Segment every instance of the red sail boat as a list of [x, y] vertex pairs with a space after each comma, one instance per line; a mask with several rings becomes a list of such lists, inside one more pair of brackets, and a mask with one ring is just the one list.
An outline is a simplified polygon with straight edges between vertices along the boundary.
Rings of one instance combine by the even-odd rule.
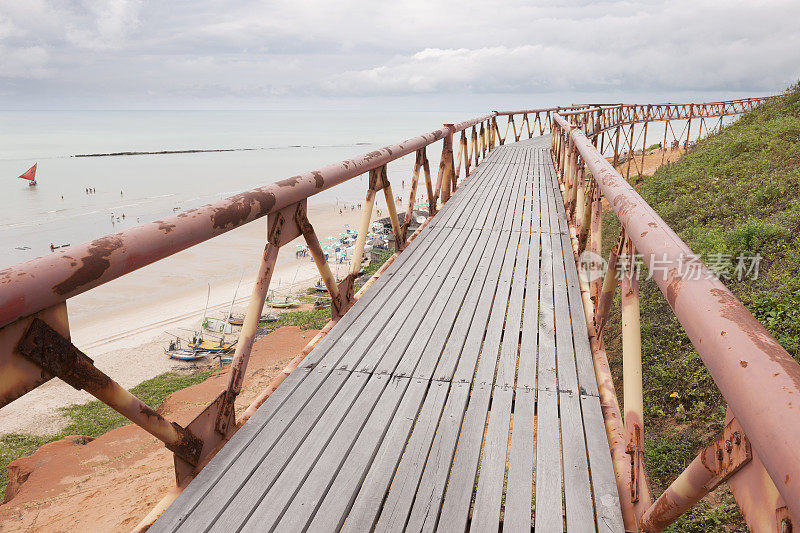
[[37, 184], [35, 176], [38, 162], [29, 169], [24, 173], [17, 177], [22, 179], [29, 180], [29, 186], [36, 186]]

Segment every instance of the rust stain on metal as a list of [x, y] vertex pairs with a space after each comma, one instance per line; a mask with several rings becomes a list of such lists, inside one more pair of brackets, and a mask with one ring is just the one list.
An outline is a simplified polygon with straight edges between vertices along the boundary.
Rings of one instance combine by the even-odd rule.
[[383, 154], [379, 151], [371, 151], [364, 156], [364, 160], [369, 162], [382, 156]]
[[56, 376], [78, 390], [97, 391], [105, 388], [112, 384], [112, 380], [93, 365], [93, 360], [78, 349], [67, 339], [62, 336], [41, 319], [35, 318], [17, 346], [17, 351], [35, 363], [50, 375]]
[[301, 176], [297, 175], [277, 182], [275, 183], [280, 187], [295, 187], [301, 180]]
[[170, 423], [180, 436], [180, 440], [173, 444], [165, 444], [165, 447], [194, 466], [198, 464], [203, 447], [203, 441], [195, 435], [189, 430], [174, 422]]
[[140, 412], [144, 415], [148, 417], [151, 417], [160, 418], [160, 415], [154, 410], [148, 406], [144, 404], [143, 403], [140, 407]]
[[156, 220], [158, 221], [154, 221], [154, 224], [158, 224], [158, 229], [166, 234], [170, 233], [176, 226], [177, 225], [173, 224], [166, 223], [160, 220]]
[[258, 209], [262, 214], [268, 212], [274, 207], [276, 200], [274, 194], [270, 192], [256, 191], [250, 191], [232, 197], [228, 206], [216, 209], [212, 216], [212, 223], [214, 228], [230, 228], [239, 226], [250, 217], [256, 204], [258, 204]]
[[623, 195], [619, 195], [615, 200], [616, 211], [620, 219], [626, 215], [629, 211], [635, 209], [637, 206], [636, 202], [628, 198]]
[[666, 293], [666, 297], [670, 306], [674, 309], [676, 299], [680, 291], [683, 282], [682, 277], [676, 276], [676, 271], [671, 271], [672, 279], [668, 282]]
[[322, 189], [324, 185], [324, 178], [320, 171], [313, 171], [312, 174], [314, 178], [315, 182], [315, 185], [317, 189]]
[[740, 366], [743, 368], [747, 368], [748, 364], [748, 362], [744, 360], [740, 360]]
[[53, 287], [53, 291], [60, 295], [66, 295], [100, 278], [110, 266], [110, 257], [112, 253], [122, 247], [123, 243], [121, 238], [117, 236], [108, 236], [93, 241], [89, 247], [88, 254], [80, 259], [82, 265], [75, 270], [67, 279]]
[[784, 370], [800, 390], [800, 367], [785, 350], [735, 297], [732, 293], [726, 290], [714, 288], [710, 291], [722, 308], [722, 317], [736, 324], [742, 332], [773, 361], [781, 365]]

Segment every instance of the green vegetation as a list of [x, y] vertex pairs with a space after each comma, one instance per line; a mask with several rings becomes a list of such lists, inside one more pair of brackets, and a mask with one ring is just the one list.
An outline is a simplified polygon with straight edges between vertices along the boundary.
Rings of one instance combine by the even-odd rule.
[[324, 309], [313, 309], [305, 311], [295, 311], [283, 313], [278, 315], [278, 320], [270, 323], [261, 323], [260, 327], [277, 328], [288, 326], [298, 326], [301, 330], [316, 329], [322, 329], [331, 318], [331, 311], [329, 307]]
[[[697, 143], [679, 162], [660, 168], [654, 176], [641, 178], [636, 190], [708, 265], [722, 273], [726, 285], [795, 358], [800, 360], [800, 85], [795, 85], [786, 99], [762, 106], [719, 133]], [[656, 496], [661, 492], [723, 426], [726, 403], [654, 281], [642, 281], [640, 287], [645, 403], [646, 448], [647, 467]], [[725, 487], [719, 489], [672, 526], [671, 531], [746, 530], [743, 519]], [[621, 399], [621, 345], [619, 318], [619, 299], [618, 295], [606, 332], [606, 341]], [[613, 213], [607, 213], [604, 222], [604, 249], [608, 250], [618, 237], [619, 226]], [[739, 256], [750, 257], [761, 256], [756, 280], [746, 273], [739, 279], [737, 268]]]
[[[305, 311], [295, 311], [279, 314], [276, 322], [269, 323], [265, 322], [260, 323], [260, 327], [265, 328], [278, 328], [286, 326], [296, 326], [301, 328], [301, 330], [316, 329], [322, 329], [331, 318], [331, 311], [329, 307], [324, 309], [313, 309]], [[393, 252], [387, 250], [382, 252], [375, 261], [371, 261], [369, 265], [364, 269], [364, 273], [360, 279], [367, 279], [373, 275], [391, 256]], [[308, 291], [308, 295], [327, 296], [327, 293], [318, 293], [313, 288]], [[305, 301], [312, 302], [317, 299], [313, 296], [300, 296]], [[354, 288], [354, 292], [360, 288], [361, 284], [357, 281]]]
[[[42, 445], [58, 440], [70, 435], [82, 435], [97, 437], [111, 430], [129, 423], [127, 419], [98, 400], [84, 404], [73, 405], [59, 409], [70, 421], [64, 429], [55, 434], [47, 436], [38, 436], [16, 433], [0, 435], [0, 501], [4, 495], [8, 480], [7, 467], [10, 462], [18, 458], [32, 454]], [[132, 388], [130, 392], [152, 407], [158, 407], [168, 395], [176, 391], [204, 381], [210, 376], [211, 371], [199, 371], [191, 374], [168, 372], [145, 381]]]

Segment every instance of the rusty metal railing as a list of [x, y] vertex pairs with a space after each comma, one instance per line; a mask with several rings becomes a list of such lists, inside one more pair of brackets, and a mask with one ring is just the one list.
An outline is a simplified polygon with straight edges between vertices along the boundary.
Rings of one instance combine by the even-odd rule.
[[[56, 376], [76, 388], [87, 391], [159, 439], [174, 453], [177, 487], [183, 487], [231, 435], [237, 424], [234, 401], [242, 389], [247, 364], [279, 249], [297, 237], [303, 236], [331, 297], [332, 320], [303, 353], [308, 353], [313, 346], [354, 303], [353, 284], [359, 272], [376, 195], [383, 191], [392, 225], [396, 254], [401, 252], [410, 239], [408, 232], [420, 176], [424, 178], [429, 207], [429, 220], [484, 157], [496, 146], [491, 114], [454, 124], [445, 124], [442, 128], [369, 153], [210, 204], [42, 257], [0, 271], [0, 408]], [[93, 361], [70, 342], [66, 300], [161, 259], [262, 217], [267, 217], [268, 238], [261, 256], [258, 272], [228, 376], [227, 386], [217, 398], [185, 428], [163, 417], [94, 366]], [[306, 215], [307, 198], [365, 173], [370, 176], [350, 272], [339, 284], [333, 276], [315, 232]], [[402, 223], [399, 219], [386, 165], [409, 154], [415, 155], [408, 202]], [[427, 154], [429, 146], [442, 141], [438, 172], [434, 183]], [[245, 413], [245, 420], [280, 382], [264, 391]], [[454, 136], [459, 134], [458, 149], [454, 149]]]
[[[580, 278], [586, 320], [626, 529], [633, 531], [661, 531], [722, 482], [727, 481], [751, 529], [759, 531], [791, 531], [793, 517], [800, 517], [800, 413], [796, 399], [800, 396], [800, 366], [694, 254], [615, 169], [597, 146], [602, 133], [622, 126], [609, 121], [598, 126], [597, 117], [612, 117], [633, 124], [642, 116], [668, 120], [707, 118], [714, 113], [738, 114], [762, 104], [767, 98], [708, 104], [663, 105], [657, 115], [649, 114], [655, 106], [618, 106], [605, 115], [596, 108], [552, 113], [552, 154], [566, 208], [576, 261], [585, 250], [601, 253], [601, 197], [605, 198], [622, 225], [621, 236], [611, 251], [605, 278], [590, 281]], [[642, 372], [638, 282], [633, 268], [628, 268], [621, 278], [624, 418], [618, 403], [603, 343], [603, 330], [617, 283], [615, 264], [619, 261], [631, 262], [638, 251], [728, 404], [726, 426], [654, 503], [644, 465], [644, 438]], [[679, 267], [689, 258], [694, 268], [689, 275]], [[637, 115], [642, 108], [649, 108], [645, 115]]]

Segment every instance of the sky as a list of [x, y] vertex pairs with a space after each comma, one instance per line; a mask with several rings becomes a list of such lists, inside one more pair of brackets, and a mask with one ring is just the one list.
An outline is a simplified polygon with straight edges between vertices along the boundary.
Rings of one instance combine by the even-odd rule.
[[797, 0], [546, 1], [479, 0], [261, 1], [160, 0], [0, 0], [0, 109], [301, 109], [393, 106], [400, 109], [475, 109], [543, 106], [580, 102], [684, 101], [779, 93], [800, 78], [800, 4]]

